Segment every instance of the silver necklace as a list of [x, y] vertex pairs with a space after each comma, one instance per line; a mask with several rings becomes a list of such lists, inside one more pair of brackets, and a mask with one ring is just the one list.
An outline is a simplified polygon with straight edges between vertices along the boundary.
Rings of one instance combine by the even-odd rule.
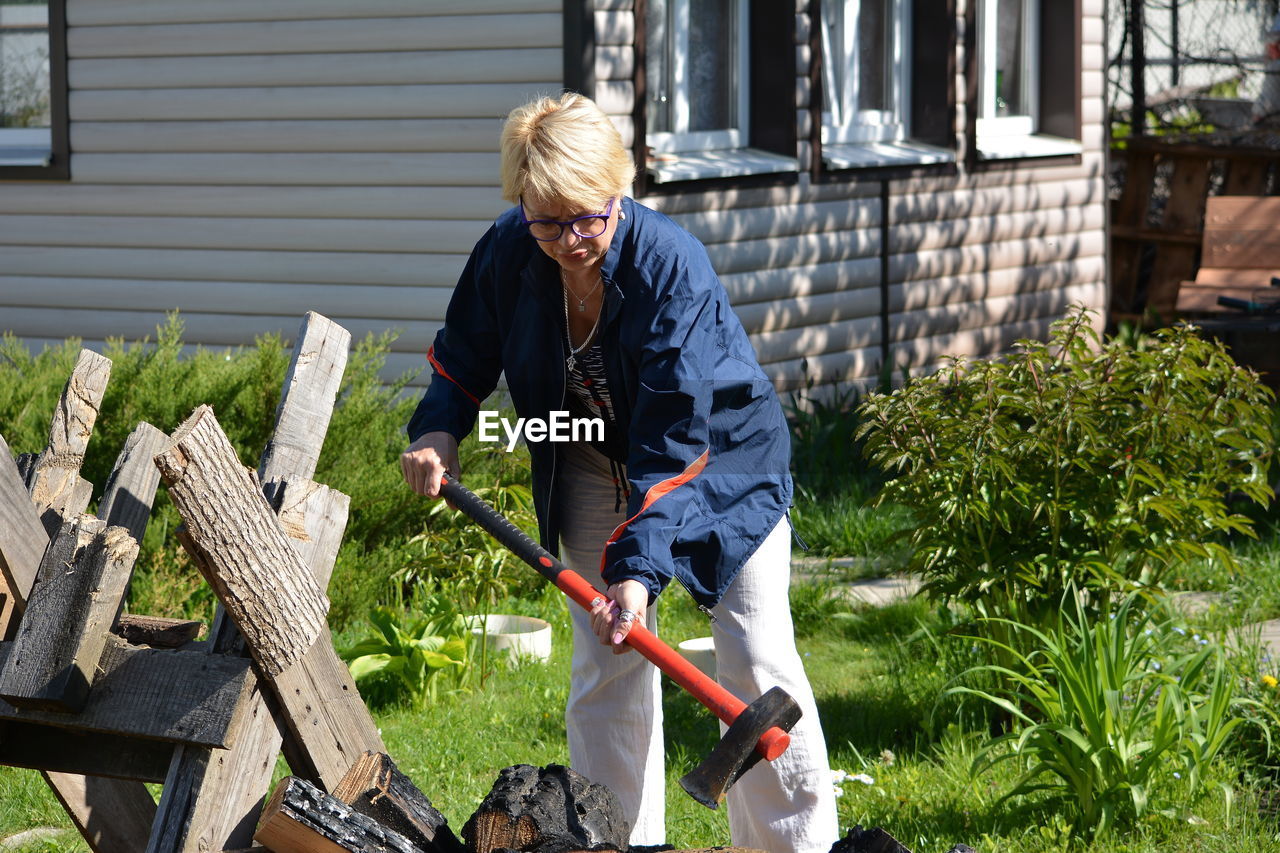
[[564, 296], [565, 336], [570, 353], [566, 360], [567, 370], [571, 372], [575, 369], [577, 361], [576, 357], [582, 353], [590, 344], [596, 333], [602, 311], [598, 311], [592, 328], [581, 345], [575, 348], [572, 343], [569, 325], [568, 300], [568, 292]]
[[585, 296], [579, 297], [574, 293], [568, 284], [566, 275], [564, 269], [561, 267], [560, 275], [564, 289], [567, 291], [566, 296], [566, 306], [568, 293], [572, 293], [578, 303], [576, 311], [581, 312], [585, 311], [585, 304], [587, 300], [602, 283], [602, 279], [598, 276], [595, 282], [588, 290]]

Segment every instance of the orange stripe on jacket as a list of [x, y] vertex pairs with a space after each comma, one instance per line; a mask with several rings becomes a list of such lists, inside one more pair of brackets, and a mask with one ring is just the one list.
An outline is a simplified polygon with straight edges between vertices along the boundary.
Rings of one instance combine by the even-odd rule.
[[655, 501], [690, 481], [704, 470], [709, 457], [709, 450], [705, 450], [702, 454], [687, 466], [680, 474], [659, 482], [646, 491], [640, 511], [617, 526], [606, 542], [602, 553], [600, 570], [603, 575], [607, 547], [618, 540], [628, 525], [646, 511]]
[[439, 374], [454, 384], [478, 407], [480, 406], [480, 400], [472, 394], [448, 373], [439, 363], [434, 356], [434, 346], [430, 346], [427, 355], [429, 362]]

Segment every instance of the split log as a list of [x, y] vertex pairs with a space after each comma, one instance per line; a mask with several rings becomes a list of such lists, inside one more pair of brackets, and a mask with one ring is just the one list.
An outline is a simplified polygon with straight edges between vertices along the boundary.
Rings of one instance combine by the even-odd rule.
[[202, 405], [174, 432], [171, 445], [154, 459], [185, 524], [187, 548], [245, 639], [263, 675], [272, 678], [297, 661], [327, 629], [328, 600], [282, 530], [252, 471], [243, 466], [209, 406]]
[[77, 713], [83, 709], [139, 547], [127, 531], [85, 514], [65, 525], [46, 552], [13, 646], [0, 672], [0, 697], [18, 707]]
[[384, 753], [365, 752], [351, 768], [332, 793], [338, 799], [350, 805], [357, 811], [404, 835], [424, 853], [463, 853], [464, 848], [447, 824], [446, 818], [432, 805], [430, 801], [396, 766], [390, 757]]
[[550, 842], [575, 843], [587, 849], [627, 850], [630, 828], [615, 794], [604, 786], [596, 784], [570, 768], [553, 764], [541, 769], [528, 765], [517, 765], [501, 771], [490, 792], [462, 829], [462, 835], [470, 850], [487, 853], [503, 848], [530, 851]]
[[168, 649], [177, 649], [197, 639], [205, 628], [203, 621], [147, 616], [136, 614], [121, 614], [113, 631], [132, 645]]
[[89, 504], [93, 486], [80, 476], [80, 471], [111, 371], [110, 360], [87, 349], [81, 351], [52, 419], [48, 445], [33, 464], [28, 483], [30, 493], [50, 538], [54, 536], [65, 520], [81, 514]]
[[[286, 757], [295, 769], [305, 763], [300, 757], [303, 749], [284, 727], [276, 728], [280, 712], [268, 688], [255, 680], [252, 693], [241, 702], [237, 712], [245, 721], [231, 750], [217, 752], [181, 746], [175, 752], [147, 853], [190, 853], [248, 846], [270, 788], [275, 761], [284, 740]], [[285, 377], [277, 422], [291, 418], [294, 407], [311, 411], [315, 424], [327, 424], [337, 391], [327, 377], [340, 374], [347, 358], [347, 341], [330, 330], [331, 322], [317, 314], [307, 314], [297, 337], [295, 352], [322, 352], [314, 359], [295, 359]], [[303, 523], [281, 521], [302, 558], [324, 589], [346, 525], [348, 498], [337, 491], [326, 489], [324, 495], [309, 494], [304, 504], [293, 504], [288, 486], [284, 496], [271, 502], [283, 508], [295, 505], [306, 514]], [[288, 442], [306, 454], [265, 453], [258, 478], [268, 486], [298, 473], [287, 468], [290, 455], [300, 470], [314, 471], [327, 429], [322, 428], [304, 441]], [[210, 653], [248, 655], [238, 632], [220, 604], [210, 628], [208, 646]], [[311, 364], [330, 364], [331, 370], [310, 370]]]
[[865, 829], [860, 825], [856, 825], [832, 847], [830, 853], [910, 853], [912, 852], [882, 828], [876, 827]]
[[253, 838], [275, 853], [421, 853], [408, 839], [298, 777], [287, 777], [279, 783], [263, 814], [262, 824]]

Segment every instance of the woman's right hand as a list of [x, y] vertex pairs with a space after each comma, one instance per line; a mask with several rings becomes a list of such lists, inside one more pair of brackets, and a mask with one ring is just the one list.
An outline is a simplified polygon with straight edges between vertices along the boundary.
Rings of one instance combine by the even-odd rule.
[[400, 457], [402, 473], [406, 482], [415, 493], [434, 498], [439, 496], [442, 475], [446, 473], [455, 480], [461, 473], [456, 440], [449, 432], [428, 432], [412, 443]]

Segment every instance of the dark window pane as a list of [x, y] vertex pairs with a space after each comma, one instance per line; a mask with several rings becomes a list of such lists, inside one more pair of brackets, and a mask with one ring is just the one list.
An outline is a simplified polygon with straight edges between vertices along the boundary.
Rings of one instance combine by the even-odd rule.
[[892, 15], [891, 0], [861, 0], [860, 7], [858, 37], [858, 71], [859, 77], [858, 108], [864, 110], [886, 110], [890, 108], [890, 94], [889, 90], [891, 49]]
[[666, 0], [649, 0], [646, 16], [646, 77], [647, 99], [646, 108], [648, 131], [653, 132], [669, 132], [673, 131], [671, 115], [673, 96], [671, 89], [671, 68], [668, 18], [669, 10]]
[[689, 45], [689, 79], [690, 131], [726, 129], [736, 125], [734, 103], [734, 81], [736, 66], [734, 44], [733, 0], [690, 0]]
[[1026, 24], [1024, 16], [1024, 0], [998, 0], [997, 6], [996, 61], [996, 116], [1027, 115], [1030, 110], [1025, 97], [1024, 69], [1025, 65], [1023, 32]]
[[47, 3], [0, 4], [0, 128], [48, 128], [51, 124], [50, 101], [48, 11]]

